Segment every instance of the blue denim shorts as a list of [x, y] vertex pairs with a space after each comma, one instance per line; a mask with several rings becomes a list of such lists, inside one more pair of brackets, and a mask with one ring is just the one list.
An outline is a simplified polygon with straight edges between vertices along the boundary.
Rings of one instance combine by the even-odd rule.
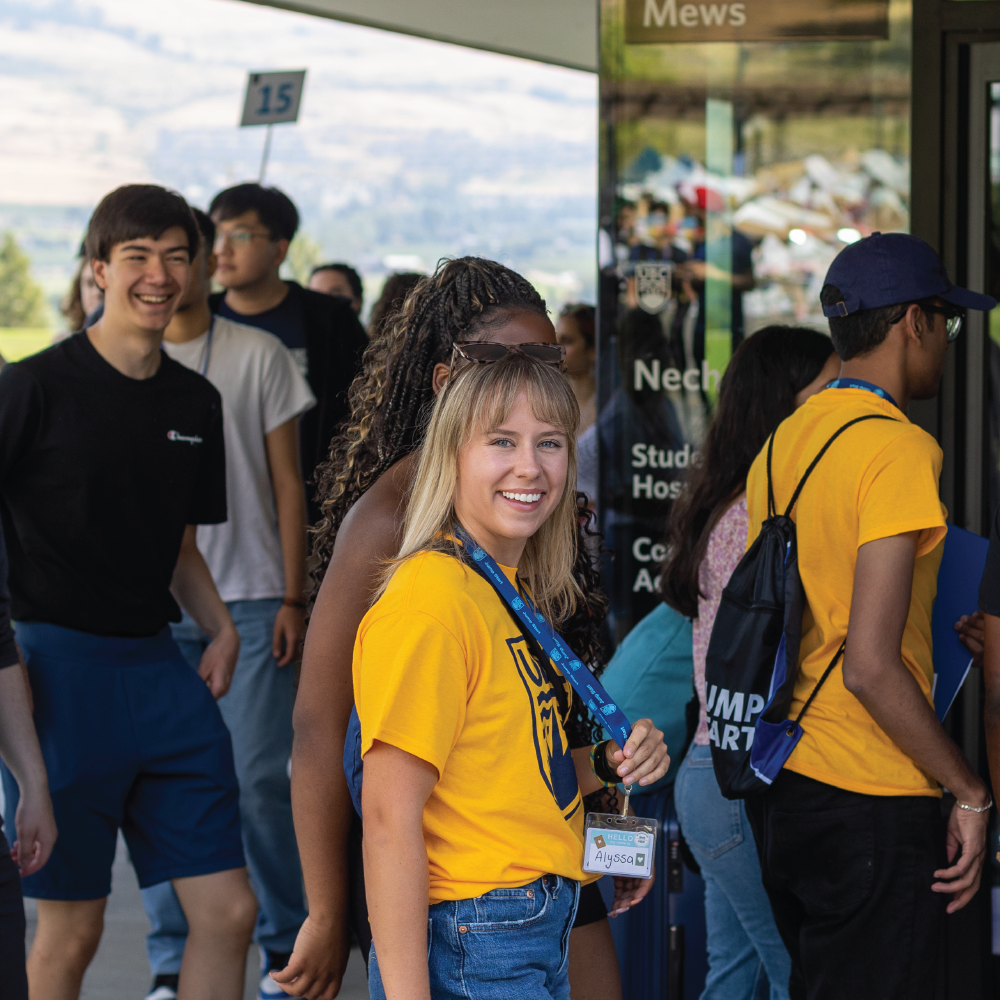
[[[428, 949], [431, 995], [440, 1000], [569, 1000], [568, 959], [569, 938], [579, 898], [580, 883], [559, 876], [548, 875], [522, 887], [497, 889], [473, 899], [441, 902], [429, 908]], [[372, 1000], [385, 999], [373, 943], [369, 966], [369, 989]]]

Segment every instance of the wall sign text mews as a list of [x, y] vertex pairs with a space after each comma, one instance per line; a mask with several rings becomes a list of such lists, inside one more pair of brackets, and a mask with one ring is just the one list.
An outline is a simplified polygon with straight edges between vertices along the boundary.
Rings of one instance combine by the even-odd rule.
[[888, 38], [888, 0], [738, 0], [734, 2], [688, 2], [684, 0], [626, 0], [626, 42], [630, 44], [730, 41], [762, 41], [880, 39]]

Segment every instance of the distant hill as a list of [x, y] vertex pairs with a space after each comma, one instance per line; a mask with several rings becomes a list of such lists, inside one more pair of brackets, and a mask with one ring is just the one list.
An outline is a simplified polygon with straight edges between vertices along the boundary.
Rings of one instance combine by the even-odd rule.
[[121, 183], [150, 179], [176, 188], [202, 207], [221, 186], [257, 176], [264, 131], [236, 128], [247, 69], [309, 68], [300, 123], [275, 127], [267, 180], [284, 188], [301, 208], [304, 230], [328, 258], [351, 260], [367, 275], [384, 273], [386, 256], [418, 256], [430, 267], [442, 254], [481, 253], [504, 260], [515, 268], [571, 277], [560, 285], [592, 300], [595, 268], [597, 83], [591, 75], [230, 0], [69, 0], [43, 5], [33, 0], [0, 0], [0, 81], [8, 98], [0, 107], [1, 230], [12, 229], [32, 259], [33, 272], [53, 299], [71, 274], [76, 245], [91, 209], [102, 194]]

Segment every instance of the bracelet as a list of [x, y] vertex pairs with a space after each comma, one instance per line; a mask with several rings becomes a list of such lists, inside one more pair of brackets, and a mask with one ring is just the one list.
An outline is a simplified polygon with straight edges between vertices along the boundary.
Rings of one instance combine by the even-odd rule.
[[596, 744], [591, 747], [590, 756], [590, 762], [591, 768], [595, 775], [604, 787], [610, 787], [611, 783], [606, 781], [598, 774], [596, 756], [598, 749], [604, 745], [602, 744]]
[[988, 803], [982, 807], [975, 807], [971, 805], [956, 801], [956, 805], [961, 809], [970, 812], [980, 814], [989, 812], [993, 805], [993, 799], [991, 797]]
[[305, 610], [307, 606], [305, 601], [285, 597], [282, 602], [283, 606], [296, 608], [301, 610]]
[[607, 761], [606, 748], [609, 741], [604, 741], [593, 746], [590, 755], [591, 767], [598, 779], [607, 787], [618, 784], [620, 779], [610, 767]]

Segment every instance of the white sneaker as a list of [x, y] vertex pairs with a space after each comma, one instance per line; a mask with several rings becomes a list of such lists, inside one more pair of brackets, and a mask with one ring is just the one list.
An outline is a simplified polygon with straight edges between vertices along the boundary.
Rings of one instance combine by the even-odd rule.
[[279, 984], [274, 981], [269, 974], [271, 970], [272, 956], [265, 950], [261, 948], [261, 978], [258, 993], [258, 1000], [285, 1000], [285, 998], [293, 999], [291, 995], [286, 993]]
[[168, 986], [162, 985], [157, 987], [146, 996], [145, 1000], [176, 1000], [177, 996], [176, 990]]
[[281, 1000], [292, 997], [284, 991], [281, 986], [272, 979], [269, 974], [265, 973], [262, 976], [259, 987], [258, 1000]]

